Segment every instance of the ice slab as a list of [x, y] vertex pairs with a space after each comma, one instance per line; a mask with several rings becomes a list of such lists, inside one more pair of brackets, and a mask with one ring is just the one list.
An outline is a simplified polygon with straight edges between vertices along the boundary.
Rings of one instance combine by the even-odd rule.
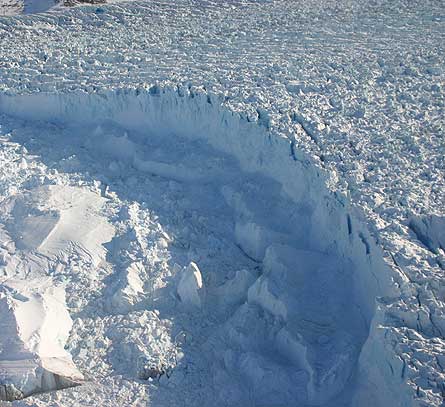
[[304, 370], [308, 377], [306, 386], [307, 402], [312, 405], [322, 405], [337, 395], [344, 387], [351, 376], [358, 350], [354, 332], [358, 332], [357, 323], [359, 317], [355, 305], [348, 300], [350, 277], [348, 266], [339, 259], [324, 254], [311, 251], [297, 250], [284, 245], [272, 245], [266, 251], [263, 267], [263, 274], [248, 291], [248, 302], [261, 308], [271, 314], [281, 322], [282, 326], [272, 340], [278, 352], [298, 369]]
[[180, 298], [183, 303], [188, 306], [200, 308], [201, 306], [201, 298], [203, 285], [201, 273], [196, 263], [192, 262], [183, 270], [178, 286], [177, 291]]
[[72, 326], [72, 321], [65, 305], [65, 291], [63, 286], [54, 284], [53, 278], [48, 277], [29, 281], [9, 279], [0, 283], [0, 313], [3, 317], [0, 321], [0, 399], [7, 400], [23, 398], [33, 393], [63, 388], [80, 384], [83, 380], [83, 376], [74, 365], [70, 355], [64, 348]]

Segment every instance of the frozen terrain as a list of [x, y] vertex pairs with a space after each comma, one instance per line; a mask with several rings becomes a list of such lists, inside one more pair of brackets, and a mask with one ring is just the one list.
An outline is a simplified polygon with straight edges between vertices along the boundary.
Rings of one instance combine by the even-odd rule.
[[0, 399], [16, 399], [14, 406], [351, 406], [443, 406], [445, 355], [444, 283], [445, 257], [445, 118], [445, 16], [442, 2], [339, 2], [235, 1], [222, 2], [177, 0], [88, 6], [0, 19]]
[[111, 2], [114, 3], [126, 0], [0, 0], [0, 17], [5, 16], [14, 16], [24, 14], [28, 14], [41, 13], [49, 11], [60, 11], [67, 7], [72, 7], [84, 5], [90, 5], [94, 4], [98, 5]]

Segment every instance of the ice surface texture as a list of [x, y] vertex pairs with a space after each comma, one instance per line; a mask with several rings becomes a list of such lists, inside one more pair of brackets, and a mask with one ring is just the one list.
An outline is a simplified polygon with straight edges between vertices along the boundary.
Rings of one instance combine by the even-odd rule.
[[[356, 405], [441, 405], [443, 388], [443, 251], [441, 226], [444, 215], [443, 136], [444, 72], [440, 57], [443, 53], [443, 13], [438, 3], [399, 2], [388, 4], [347, 4], [307, 2], [297, 6], [293, 2], [221, 3], [183, 1], [171, 6], [159, 2], [75, 10], [64, 15], [52, 14], [0, 21], [2, 48], [0, 109], [5, 113], [31, 118], [70, 123], [96, 123], [108, 118], [129, 129], [149, 129], [151, 134], [201, 137], [218, 149], [236, 157], [244, 171], [272, 178], [305, 216], [289, 220], [294, 240], [289, 239], [289, 230], [278, 230], [272, 216], [261, 219], [249, 204], [259, 193], [240, 197], [238, 188], [223, 188], [222, 195], [236, 215], [235, 236], [243, 252], [257, 262], [272, 245], [297, 248], [294, 242], [304, 240], [307, 249], [333, 254], [354, 263], [352, 296], [363, 312], [364, 326], [371, 329], [360, 341], [367, 339], [360, 353], [358, 367], [365, 374]], [[180, 167], [129, 151], [125, 146], [119, 161], [131, 160], [135, 169], [181, 182], [213, 179], [221, 175], [189, 162]], [[273, 365], [265, 352], [256, 351], [260, 356], [227, 353], [224, 363], [245, 374], [253, 387], [263, 388], [262, 376], [248, 376]], [[265, 341], [266, 349], [293, 347], [293, 354], [303, 354], [304, 336], [297, 346], [283, 330], [276, 342]], [[234, 313], [233, 326], [257, 312], [251, 307], [271, 308], [270, 302], [250, 297], [256, 304]], [[123, 307], [139, 302], [138, 285], [125, 270], [128, 286]], [[231, 338], [225, 349], [254, 346], [248, 336]], [[274, 279], [274, 273], [258, 282], [257, 291], [267, 294]], [[293, 381], [308, 389], [319, 380], [300, 375]], [[243, 274], [240, 267], [240, 283], [250, 286], [250, 270]], [[339, 332], [337, 347], [348, 344], [347, 336]], [[155, 317], [145, 315], [150, 321], [148, 332], [158, 324]], [[121, 133], [109, 144], [126, 143]], [[51, 92], [50, 96], [29, 95], [39, 91]], [[218, 380], [225, 384], [231, 379], [221, 374]], [[77, 166], [74, 159], [65, 161], [66, 166]], [[297, 358], [301, 366], [311, 356]], [[286, 297], [277, 302], [285, 309]], [[113, 324], [127, 324], [118, 318]], [[123, 91], [108, 91], [121, 86]]]
[[[186, 326], [185, 332], [197, 338], [185, 354], [184, 365], [167, 363], [179, 350], [167, 342], [153, 353], [131, 348], [145, 345], [131, 335], [125, 348], [113, 350], [114, 369], [140, 377], [162, 376], [166, 371], [181, 372], [195, 362], [210, 380], [206, 383], [207, 395], [213, 394], [221, 404], [236, 405], [240, 403], [301, 403], [309, 405], [349, 404], [362, 397], [375, 403], [376, 389], [363, 386], [376, 379], [367, 376], [370, 368], [359, 360], [360, 350], [375, 347], [373, 333], [368, 331], [376, 317], [376, 298], [399, 295], [391, 280], [392, 274], [365, 225], [356, 216], [346, 197], [326, 187], [326, 173], [289, 153], [292, 145], [288, 139], [271, 137], [267, 129], [228, 113], [205, 96], [180, 96], [176, 90], [162, 90], [158, 96], [148, 92], [111, 92], [102, 96], [74, 94], [62, 96], [41, 95], [25, 99], [25, 103], [38, 102], [47, 109], [29, 109], [30, 117], [62, 123], [55, 132], [43, 127], [42, 134], [48, 133], [48, 142], [42, 136], [37, 144], [27, 137], [28, 130], [18, 131], [15, 139], [51, 162], [54, 154], [62, 168], [71, 172], [64, 156], [76, 156], [75, 168], [89, 173], [88, 154], [95, 157], [94, 171], [104, 171], [108, 180], [99, 190], [102, 196], [122, 205], [121, 200], [140, 183], [124, 181], [121, 193], [115, 197], [106, 184], [114, 185], [113, 179], [127, 179], [133, 171], [140, 176], [169, 181], [167, 190], [189, 191], [191, 202], [181, 199], [174, 205], [177, 209], [169, 213], [169, 201], [176, 198], [161, 195], [153, 188], [144, 188], [141, 196], [152, 204], [158, 200], [166, 222], [187, 223], [187, 215], [177, 211], [190, 205], [200, 212], [201, 237], [189, 232], [167, 234], [155, 245], [163, 247], [171, 261], [177, 258], [182, 267], [171, 265], [157, 277], [159, 264], [149, 273], [143, 256], [162, 259], [160, 249], [143, 249], [152, 238], [142, 243], [139, 266], [134, 257], [115, 282], [107, 283], [103, 305], [113, 312], [133, 314], [138, 309], [154, 307], [170, 314], [176, 307], [186, 314], [173, 318], [172, 340], [180, 326]], [[72, 206], [60, 204], [59, 214], [51, 224], [42, 210], [25, 223], [4, 220], [7, 231], [14, 225], [25, 232], [29, 226], [53, 230], [66, 211], [73, 211]], [[123, 235], [109, 249], [108, 262], [115, 263], [113, 259], [132, 239]], [[16, 218], [33, 211], [11, 199], [5, 204]], [[80, 199], [72, 200], [79, 208], [99, 206], [104, 198], [87, 195], [86, 204]], [[175, 384], [180, 392], [187, 385], [192, 393], [197, 384], [191, 375], [184, 383]], [[132, 218], [131, 210], [121, 208], [121, 222], [141, 222]], [[398, 402], [399, 393], [390, 387], [384, 401]], [[206, 332], [202, 321], [213, 314], [218, 315]], [[102, 232], [93, 235], [109, 241], [106, 230], [114, 228], [102, 226]], [[86, 222], [89, 229], [101, 224], [96, 216]], [[109, 327], [108, 339], [113, 341], [120, 329]], [[72, 154], [57, 146], [70, 140]], [[14, 97], [3, 104], [19, 109]], [[93, 210], [77, 209], [76, 219]], [[79, 241], [84, 235], [71, 233], [70, 241]], [[222, 220], [212, 233], [213, 216]], [[24, 248], [47, 247], [37, 241]], [[135, 365], [125, 368], [125, 354]], [[191, 264], [180, 260], [184, 249]], [[204, 239], [204, 246], [194, 244], [194, 239]], [[92, 255], [88, 260], [93, 266], [97, 264]], [[95, 316], [101, 306], [88, 312]], [[110, 305], [105, 298], [112, 293]], [[55, 151], [45, 149], [45, 143]]]

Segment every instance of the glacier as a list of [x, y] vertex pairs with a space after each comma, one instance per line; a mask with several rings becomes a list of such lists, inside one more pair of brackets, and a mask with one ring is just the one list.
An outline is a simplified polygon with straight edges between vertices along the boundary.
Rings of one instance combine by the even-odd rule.
[[[17, 405], [198, 405], [263, 405], [384, 406], [441, 405], [443, 395], [443, 306], [441, 293], [443, 262], [443, 176], [440, 158], [444, 151], [440, 130], [443, 89], [439, 84], [444, 72], [434, 66], [433, 46], [440, 36], [441, 13], [433, 3], [411, 5], [407, 15], [385, 3], [378, 25], [394, 38], [394, 46], [378, 35], [363, 43], [362, 32], [375, 33], [375, 5], [351, 6], [306, 2], [289, 12], [290, 2], [180, 2], [174, 7], [158, 2], [111, 5], [0, 20], [1, 38], [15, 38], [2, 48], [0, 108], [2, 224], [2, 288], [19, 278], [22, 286], [31, 276], [66, 290], [66, 302], [58, 305], [73, 325], [62, 356], [53, 345], [49, 356], [69, 361], [62, 376], [78, 378], [71, 383], [35, 385], [31, 392], [59, 389], [13, 402]], [[433, 33], [420, 52], [431, 52], [397, 65], [392, 59], [396, 50], [408, 48], [403, 37], [419, 19], [429, 22]], [[19, 42], [36, 30], [43, 34], [34, 44]], [[316, 45], [334, 34], [336, 43], [321, 49]], [[124, 35], [106, 46], [111, 28]], [[159, 24], [143, 26], [144, 37], [136, 34], [148, 16]], [[301, 37], [305, 55], [289, 41]], [[297, 20], [311, 35], [291, 29]], [[362, 57], [370, 59], [380, 52], [381, 58], [355, 66]], [[426, 26], [416, 25], [415, 32], [424, 38]], [[324, 61], [323, 52], [331, 52], [335, 61]], [[311, 27], [314, 15], [323, 25]], [[429, 136], [418, 137], [421, 125]], [[348, 40], [357, 54], [348, 54]], [[132, 51], [120, 56], [120, 46]], [[21, 381], [7, 379], [18, 389]], [[264, 53], [264, 62], [251, 59]], [[205, 26], [210, 15], [216, 25]], [[29, 395], [27, 388], [14, 397]]]

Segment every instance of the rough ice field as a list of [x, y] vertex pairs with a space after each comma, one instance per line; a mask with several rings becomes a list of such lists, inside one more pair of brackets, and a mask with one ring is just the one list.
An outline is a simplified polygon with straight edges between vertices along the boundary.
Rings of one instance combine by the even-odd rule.
[[215, 405], [228, 406], [441, 406], [445, 392], [444, 374], [445, 166], [444, 103], [445, 8], [443, 2], [375, 2], [263, 1], [252, 2], [158, 1], [86, 7], [41, 14], [0, 18], [0, 261], [0, 397], [7, 398], [27, 397], [12, 404], [18, 406]]

